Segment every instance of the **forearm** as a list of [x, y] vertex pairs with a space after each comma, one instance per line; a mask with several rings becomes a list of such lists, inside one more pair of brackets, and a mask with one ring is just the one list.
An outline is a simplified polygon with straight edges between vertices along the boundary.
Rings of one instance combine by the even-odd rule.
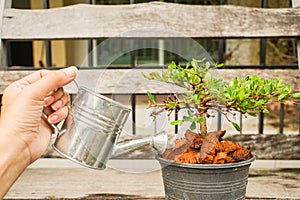
[[0, 128], [0, 199], [2, 199], [13, 184], [29, 164], [29, 160], [25, 157], [29, 154], [23, 150], [16, 147], [14, 142], [11, 138], [3, 137], [4, 136], [3, 131], [2, 133]]

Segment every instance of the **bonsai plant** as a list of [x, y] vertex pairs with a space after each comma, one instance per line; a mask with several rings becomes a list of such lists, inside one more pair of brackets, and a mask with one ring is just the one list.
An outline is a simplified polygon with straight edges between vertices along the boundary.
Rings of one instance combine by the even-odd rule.
[[[173, 199], [244, 199], [248, 174], [248, 169], [254, 157], [249, 148], [245, 148], [240, 145], [223, 139], [226, 130], [208, 132], [207, 122], [207, 118], [213, 117], [212, 111], [220, 112], [232, 124], [235, 129], [239, 131], [240, 127], [234, 120], [237, 112], [250, 115], [255, 116], [260, 112], [269, 113], [267, 106], [270, 101], [276, 101], [285, 103], [289, 103], [292, 97], [300, 98], [300, 93], [292, 94], [292, 90], [290, 86], [283, 83], [280, 78], [268, 79], [262, 79], [256, 75], [240, 78], [236, 77], [231, 81], [226, 83], [220, 78], [214, 77], [210, 69], [213, 68], [220, 68], [224, 64], [216, 64], [209, 62], [204, 59], [200, 60], [193, 59], [184, 66], [180, 66], [173, 62], [161, 74], [154, 72], [144, 76], [149, 79], [154, 79], [166, 83], [178, 86], [185, 89], [184, 94], [170, 94], [166, 99], [161, 102], [157, 102], [151, 92], [148, 92], [149, 102], [149, 107], [153, 107], [157, 108], [150, 114], [154, 117], [163, 112], [167, 112], [169, 117], [173, 112], [186, 111], [182, 118], [171, 122], [172, 125], [181, 125], [186, 122], [190, 123], [189, 129], [185, 133], [185, 137], [176, 140], [173, 148], [166, 150], [158, 159], [162, 166], [166, 194], [167, 198]], [[186, 169], [191, 168], [192, 172]], [[211, 177], [207, 177], [209, 173]]]

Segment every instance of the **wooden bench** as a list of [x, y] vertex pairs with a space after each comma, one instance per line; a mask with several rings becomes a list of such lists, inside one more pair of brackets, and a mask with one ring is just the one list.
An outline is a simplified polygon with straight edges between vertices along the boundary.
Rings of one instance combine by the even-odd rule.
[[[0, 0], [0, 95], [6, 86], [32, 72], [32, 70], [7, 70], [7, 42], [13, 41], [49, 40], [68, 39], [94, 39], [117, 38], [137, 39], [146, 38], [205, 38], [209, 39], [254, 38], [267, 38], [286, 37], [298, 39], [298, 62], [300, 67], [300, 8], [300, 0], [293, 0], [293, 8], [275, 9], [269, 9], [229, 6], [196, 6], [157, 2], [129, 5], [103, 6], [77, 5], [52, 9], [38, 10], [22, 10], [9, 8], [12, 1]], [[125, 175], [121, 172], [110, 170], [105, 173], [88, 171], [88, 169], [41, 169], [28, 169], [12, 189], [8, 199], [25, 198], [23, 196], [43, 199], [47, 194], [52, 199], [57, 198], [61, 199], [74, 196], [74, 191], [85, 194], [93, 194], [97, 191], [107, 194], [96, 194], [89, 199], [103, 198], [114, 199], [109, 193], [123, 193], [115, 198], [141, 199], [148, 199], [150, 194], [156, 196], [150, 199], [162, 199], [163, 194], [161, 182], [157, 181], [161, 174], [157, 171], [155, 176], [151, 173]], [[79, 70], [78, 82], [82, 85], [89, 86], [98, 86], [94, 89], [101, 94], [144, 94], [149, 90], [156, 94], [163, 94], [171, 92], [177, 92], [175, 88], [162, 87], [141, 77], [141, 72], [147, 73], [153, 69], [84, 69]], [[288, 185], [297, 181], [292, 176], [291, 181], [287, 182], [286, 178], [290, 174], [284, 173], [281, 178], [272, 183], [272, 177], [278, 177], [278, 173], [267, 176], [263, 170], [259, 175], [255, 174], [250, 179], [250, 188], [247, 199], [282, 199], [282, 194], [278, 197], [276, 187], [269, 189], [262, 184], [271, 186], [276, 185], [280, 189], [284, 188], [285, 199], [296, 199], [287, 193], [284, 187], [290, 187], [290, 193], [296, 191], [297, 185]], [[254, 74], [269, 78], [281, 76], [287, 84], [291, 84], [295, 90], [300, 91], [300, 69], [222, 69], [220, 72], [225, 81], [235, 76], [242, 76]], [[65, 195], [67, 187], [73, 188], [80, 187], [78, 179], [88, 182], [87, 177], [95, 178], [96, 188], [92, 191], [74, 189], [72, 195]], [[273, 141], [274, 136], [258, 135], [255, 139], [257, 147], [258, 142]], [[65, 89], [72, 94], [76, 93], [76, 87], [70, 86]], [[293, 136], [295, 143], [293, 147], [299, 147], [299, 137]], [[237, 135], [248, 144], [250, 138], [243, 135]], [[288, 159], [299, 159], [299, 150], [293, 149], [297, 156]], [[273, 148], [280, 149], [277, 142], [270, 142]], [[146, 180], [154, 179], [151, 188]], [[63, 198], [51, 196], [57, 194], [65, 194]], [[284, 155], [279, 152], [276, 158], [282, 159]], [[281, 140], [288, 140], [285, 135], [280, 135]], [[130, 187], [124, 187], [123, 179]], [[146, 195], [142, 198], [130, 195]], [[265, 198], [269, 193], [273, 193], [270, 198]], [[27, 183], [33, 183], [26, 190]], [[115, 181], [118, 176], [122, 181]], [[259, 178], [261, 175], [266, 177], [263, 179]], [[46, 189], [39, 186], [44, 186], [51, 189]], [[56, 177], [61, 177], [60, 182]], [[256, 182], [255, 177], [259, 177]]]
[[[298, 63], [300, 67], [300, 7], [300, 0], [293, 0], [293, 8], [271, 9], [230, 6], [211, 6], [187, 5], [158, 2], [153, 2], [140, 4], [107, 6], [108, 5], [91, 5], [81, 4], [53, 9], [27, 10], [9, 8], [11, 1], [0, 0], [0, 49], [0, 94], [2, 94], [5, 87], [12, 82], [32, 72], [31, 70], [5, 70], [7, 66], [6, 46], [9, 41], [53, 40], [82, 39], [100, 39], [113, 38], [136, 39], [150, 38], [159, 39], [172, 38], [215, 39], [270, 38], [285, 37], [298, 39]], [[143, 78], [141, 72], [147, 73], [154, 70], [141, 68], [127, 69], [87, 69], [81, 68], [79, 72], [78, 81], [81, 85], [95, 87], [96, 92], [103, 94], [144, 94], [148, 91], [157, 94], [164, 94], [177, 91], [175, 88], [163, 87]], [[225, 82], [235, 76], [242, 76], [256, 74], [267, 78], [280, 76], [297, 91], [300, 91], [300, 69], [221, 69], [220, 73]], [[70, 93], [76, 93], [76, 87], [70, 86], [65, 89]]]

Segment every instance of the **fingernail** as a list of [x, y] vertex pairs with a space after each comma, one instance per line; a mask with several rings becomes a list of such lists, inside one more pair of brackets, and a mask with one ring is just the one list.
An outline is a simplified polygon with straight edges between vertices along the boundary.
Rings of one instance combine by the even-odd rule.
[[57, 110], [60, 108], [61, 108], [63, 102], [61, 101], [63, 100], [59, 100], [57, 101], [53, 104], [51, 106], [52, 109], [56, 111]]
[[76, 76], [78, 69], [74, 66], [73, 66], [66, 68], [62, 69], [66, 74], [69, 78], [74, 78]]
[[53, 96], [49, 96], [44, 99], [44, 103], [45, 107], [46, 107], [53, 103], [55, 99], [54, 98]]
[[51, 115], [53, 116], [49, 116], [48, 119], [49, 123], [53, 124], [57, 122], [58, 118], [58, 115]]

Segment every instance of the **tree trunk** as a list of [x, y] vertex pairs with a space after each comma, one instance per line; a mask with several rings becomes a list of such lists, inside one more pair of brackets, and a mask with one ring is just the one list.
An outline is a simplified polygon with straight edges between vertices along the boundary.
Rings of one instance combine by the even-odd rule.
[[205, 137], [207, 134], [207, 128], [206, 117], [206, 113], [201, 113], [200, 115], [203, 121], [204, 122], [200, 123], [200, 132], [203, 137]]

